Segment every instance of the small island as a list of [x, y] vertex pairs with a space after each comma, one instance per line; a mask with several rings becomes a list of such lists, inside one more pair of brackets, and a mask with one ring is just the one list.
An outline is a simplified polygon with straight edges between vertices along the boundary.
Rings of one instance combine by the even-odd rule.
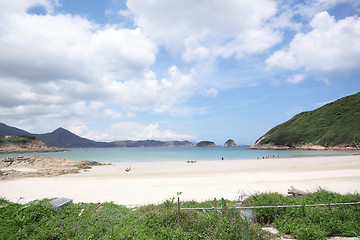
[[215, 147], [217, 146], [214, 142], [210, 141], [201, 141], [195, 145], [197, 146], [195, 147]]
[[234, 147], [238, 146], [235, 142], [234, 140], [230, 139], [226, 141], [223, 146], [226, 147]]

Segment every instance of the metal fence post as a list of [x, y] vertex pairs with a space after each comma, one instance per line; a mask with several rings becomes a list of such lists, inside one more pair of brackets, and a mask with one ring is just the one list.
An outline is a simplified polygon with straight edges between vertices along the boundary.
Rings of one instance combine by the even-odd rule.
[[215, 215], [217, 210], [217, 205], [216, 198], [214, 198], [214, 205]]
[[180, 223], [180, 201], [178, 196], [177, 201], [177, 221], [179, 225]]
[[222, 215], [225, 216], [225, 209], [224, 198], [221, 198], [222, 204]]
[[231, 220], [233, 223], [234, 219], [234, 208], [231, 208]]
[[247, 240], [248, 240], [248, 221], [245, 221], [245, 232], [244, 236], [245, 234], [244, 239]]

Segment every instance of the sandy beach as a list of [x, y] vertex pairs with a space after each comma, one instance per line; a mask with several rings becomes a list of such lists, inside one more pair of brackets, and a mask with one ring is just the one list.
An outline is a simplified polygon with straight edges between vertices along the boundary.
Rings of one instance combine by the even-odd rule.
[[[278, 192], [287, 195], [287, 189], [292, 185], [301, 190], [314, 191], [320, 188], [341, 193], [353, 193], [360, 192], [360, 154], [351, 156], [339, 156], [267, 159], [251, 160], [199, 161], [195, 163], [187, 163], [182, 161], [154, 162], [132, 162], [116, 163], [105, 166], [95, 166], [90, 170], [86, 170], [78, 174], [71, 174], [54, 177], [32, 178], [24, 178], [0, 181], [0, 196], [15, 202], [21, 198], [32, 199], [63, 197], [71, 198], [75, 202], [99, 202], [112, 201], [116, 203], [131, 206], [160, 203], [182, 192], [180, 200], [195, 200], [199, 201], [222, 197], [231, 200], [236, 200], [244, 196], [260, 192]], [[126, 173], [125, 169], [131, 165], [131, 171]]]

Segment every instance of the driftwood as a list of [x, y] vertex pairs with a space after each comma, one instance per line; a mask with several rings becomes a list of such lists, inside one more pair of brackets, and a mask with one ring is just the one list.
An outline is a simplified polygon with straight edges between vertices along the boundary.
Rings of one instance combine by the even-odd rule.
[[288, 194], [290, 194], [294, 196], [294, 197], [297, 196], [302, 196], [308, 194], [308, 192], [301, 190], [297, 189], [293, 186], [291, 186], [288, 190]]

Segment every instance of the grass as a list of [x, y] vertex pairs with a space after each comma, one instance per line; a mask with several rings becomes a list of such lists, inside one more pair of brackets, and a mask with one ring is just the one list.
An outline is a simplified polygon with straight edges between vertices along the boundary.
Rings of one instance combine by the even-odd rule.
[[[240, 216], [239, 211], [235, 211], [235, 217], [231, 218], [230, 208], [235, 202], [226, 200], [224, 205], [230, 207], [225, 209], [223, 214], [212, 211], [189, 211], [181, 210], [180, 215], [180, 224], [177, 223], [177, 206], [173, 198], [161, 204], [144, 206], [132, 209], [112, 203], [104, 203], [100, 205], [91, 203], [83, 204], [70, 203], [60, 210], [54, 210], [48, 205], [49, 199], [45, 199], [25, 206], [0, 199], [0, 239], [244, 239], [244, 221]], [[261, 230], [261, 225], [273, 225], [283, 234], [289, 234], [300, 239], [326, 239], [326, 236], [360, 236], [360, 215], [354, 206], [342, 206], [340, 207], [329, 207], [309, 208], [305, 209], [305, 213], [300, 209], [263, 209], [256, 212], [258, 223], [249, 223], [249, 239], [271, 239], [270, 234]], [[349, 202], [360, 201], [360, 195], [342, 195], [324, 191], [297, 198], [287, 197], [274, 193], [255, 195], [244, 201], [245, 204], [257, 205], [302, 204], [337, 202]], [[200, 202], [189, 201], [181, 203], [181, 207], [213, 207], [213, 201]], [[216, 204], [221, 207], [221, 200]]]
[[[60, 210], [54, 210], [48, 205], [49, 199], [44, 199], [37, 203], [29, 204], [25, 209], [23, 205], [9, 202], [0, 198], [0, 206], [6, 206], [0, 208], [0, 239], [244, 239], [244, 223], [237, 213], [237, 221], [231, 221], [231, 219], [213, 211], [201, 212], [203, 211], [181, 211], [180, 218], [180, 224], [177, 223], [177, 206], [172, 199], [158, 205], [150, 205], [132, 209], [112, 203], [104, 203], [99, 211], [98, 204], [78, 204], [70, 203]], [[268, 235], [262, 232], [258, 225], [254, 224], [249, 227], [249, 236], [258, 239], [269, 239]], [[205, 202], [201, 203], [191, 202], [184, 202], [182, 206], [212, 206], [212, 202]], [[77, 215], [82, 211], [81, 217]]]
[[355, 147], [360, 144], [360, 130], [359, 126], [360, 118], [360, 93], [358, 93], [335, 101], [313, 111], [303, 112], [295, 116], [290, 120], [275, 127], [265, 134], [259, 144], [273, 144], [279, 146], [288, 146], [293, 147], [297, 145], [297, 144], [310, 143], [327, 147], [331, 147], [339, 145], [347, 145]]
[[[289, 234], [299, 239], [324, 239], [331, 236], [353, 237], [360, 236], [360, 210], [360, 206], [349, 205], [347, 206], [336, 206], [297, 208], [260, 209], [256, 212], [258, 223], [272, 225], [284, 234]], [[354, 194], [341, 195], [336, 193], [325, 191], [318, 192], [295, 198], [288, 196], [286, 197], [277, 193], [265, 194], [258, 194], [251, 197], [247, 203], [252, 205], [259, 206], [284, 205], [298, 205], [336, 203], [360, 202], [360, 194]]]
[[6, 136], [0, 136], [0, 147], [3, 146], [10, 144], [23, 144], [30, 143], [35, 140], [37, 139], [33, 136], [26, 135], [22, 136], [18, 135], [8, 135]]

